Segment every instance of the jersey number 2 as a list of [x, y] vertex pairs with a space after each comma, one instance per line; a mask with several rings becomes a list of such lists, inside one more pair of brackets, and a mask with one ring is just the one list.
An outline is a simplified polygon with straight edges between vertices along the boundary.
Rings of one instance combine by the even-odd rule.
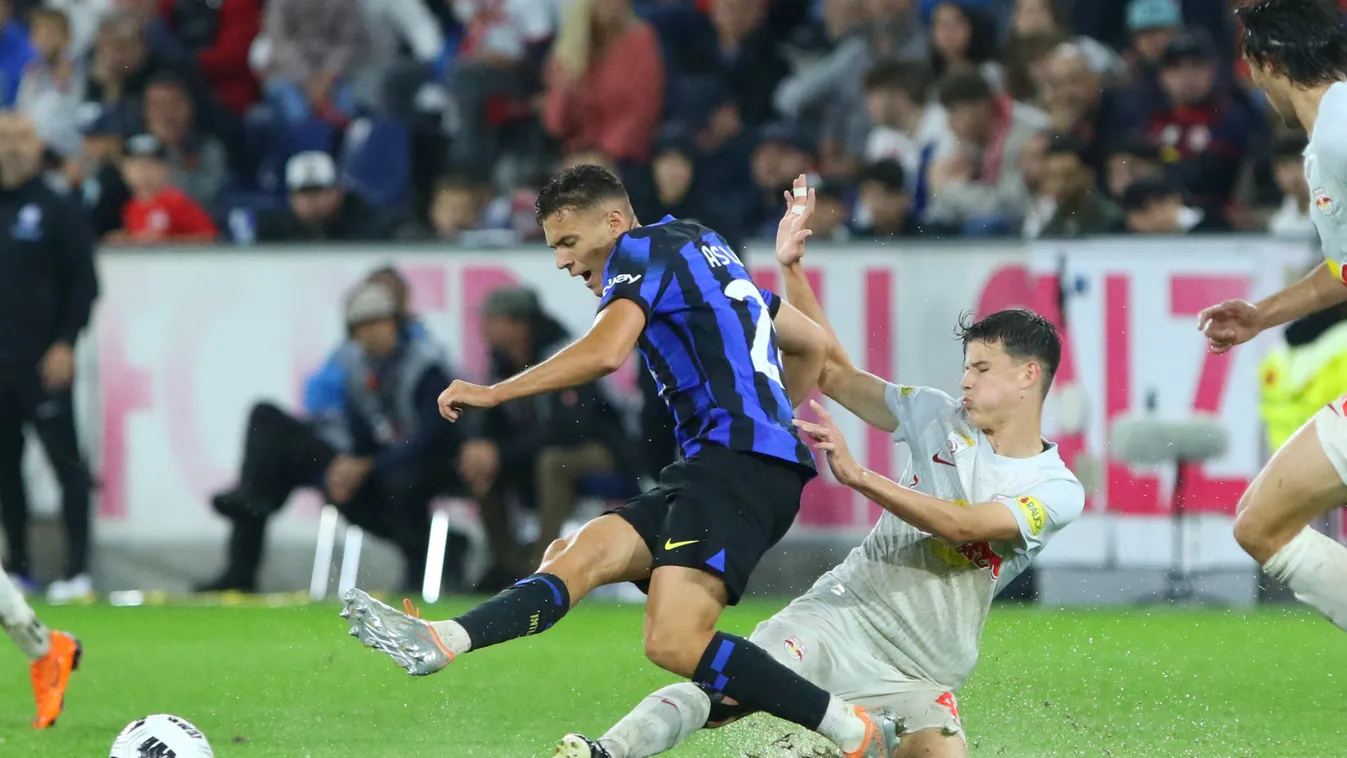
[[750, 349], [751, 358], [756, 372], [762, 374], [779, 385], [782, 384], [780, 372], [771, 355], [773, 326], [769, 311], [758, 289], [749, 281], [742, 279], [735, 279], [726, 286], [725, 293], [730, 298], [741, 301], [756, 303], [760, 310], [755, 326], [755, 332]]

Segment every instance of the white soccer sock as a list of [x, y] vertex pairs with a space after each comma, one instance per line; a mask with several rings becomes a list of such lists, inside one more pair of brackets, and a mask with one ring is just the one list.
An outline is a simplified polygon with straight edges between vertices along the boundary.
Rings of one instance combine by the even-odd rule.
[[456, 656], [464, 654], [471, 649], [471, 641], [466, 631], [458, 622], [451, 620], [430, 622], [430, 625], [439, 637], [441, 642]]
[[706, 725], [712, 703], [706, 693], [696, 685], [685, 682], [666, 687], [648, 696], [603, 736], [598, 742], [615, 758], [646, 758], [668, 751]]
[[865, 722], [856, 713], [854, 707], [832, 695], [823, 720], [817, 732], [835, 743], [845, 752], [854, 751], [860, 747], [865, 738], [866, 730]]
[[50, 648], [50, 632], [39, 620], [18, 589], [4, 572], [0, 572], [0, 623], [25, 655], [32, 660], [37, 660], [45, 656]]
[[1264, 568], [1267, 573], [1290, 587], [1300, 601], [1312, 606], [1319, 611], [1338, 627], [1347, 630], [1347, 547], [1310, 527], [1306, 527], [1294, 538], [1265, 563]]

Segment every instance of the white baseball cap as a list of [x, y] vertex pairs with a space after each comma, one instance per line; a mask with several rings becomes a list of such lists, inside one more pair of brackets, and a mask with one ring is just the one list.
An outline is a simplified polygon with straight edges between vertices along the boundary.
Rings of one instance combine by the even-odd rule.
[[333, 187], [337, 185], [337, 170], [335, 162], [329, 154], [319, 151], [305, 151], [297, 154], [290, 158], [286, 166], [286, 186], [289, 191], [298, 191]]

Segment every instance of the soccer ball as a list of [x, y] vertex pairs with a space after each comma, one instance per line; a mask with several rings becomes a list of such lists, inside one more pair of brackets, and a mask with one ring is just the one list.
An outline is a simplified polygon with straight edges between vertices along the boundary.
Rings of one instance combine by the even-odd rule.
[[110, 758], [213, 758], [213, 751], [202, 732], [185, 719], [173, 715], [159, 714], [145, 717], [128, 724], [113, 743]]

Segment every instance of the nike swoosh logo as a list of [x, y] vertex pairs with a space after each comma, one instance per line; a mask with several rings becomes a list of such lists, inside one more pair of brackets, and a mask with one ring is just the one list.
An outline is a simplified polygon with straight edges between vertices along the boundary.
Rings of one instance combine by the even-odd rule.
[[933, 455], [933, 461], [937, 463], [953, 467], [956, 465], [953, 462], [944, 460], [937, 453]]
[[693, 540], [678, 542], [676, 543], [666, 539], [664, 547], [666, 551], [697, 543], [700, 540]]

